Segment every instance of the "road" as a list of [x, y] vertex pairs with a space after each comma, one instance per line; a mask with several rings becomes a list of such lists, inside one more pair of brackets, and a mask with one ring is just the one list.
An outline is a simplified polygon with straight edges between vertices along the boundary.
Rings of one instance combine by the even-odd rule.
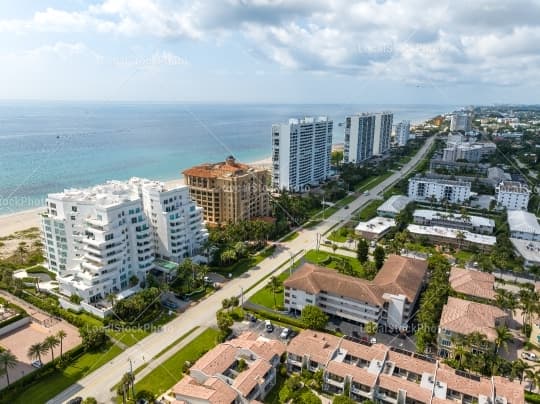
[[[211, 295], [199, 304], [191, 307], [164, 327], [163, 331], [154, 333], [124, 351], [110, 362], [86, 376], [48, 402], [52, 404], [62, 403], [71, 398], [77, 396], [87, 397], [92, 395], [101, 403], [110, 403], [112, 398], [110, 390], [129, 369], [129, 360], [132, 361], [134, 369], [149, 361], [164, 348], [197, 326], [201, 327], [197, 332], [202, 332], [203, 328], [216, 325], [215, 314], [221, 307], [221, 301], [225, 298], [235, 295], [239, 295], [241, 289], [246, 290], [275, 271], [277, 267], [289, 261], [292, 254], [315, 247], [318, 234], [324, 234], [337, 223], [346, 223], [354, 213], [358, 209], [368, 202], [374, 199], [387, 188], [392, 185], [413, 169], [422, 158], [426, 155], [434, 140], [434, 136], [427, 140], [419, 151], [402, 169], [371, 189], [369, 195], [362, 195], [349, 204], [349, 209], [341, 209], [318, 225], [308, 229], [300, 229], [298, 237], [291, 241], [281, 243], [272, 256], [260, 262], [258, 266], [248, 271], [241, 276], [226, 283], [223, 288]], [[265, 287], [265, 282], [262, 282], [244, 295], [244, 299], [248, 299], [252, 294]], [[168, 355], [164, 355], [157, 360], [152, 362], [151, 367], [157, 367]], [[178, 347], [180, 348], [185, 342], [184, 340]], [[192, 334], [191, 339], [196, 336]]]

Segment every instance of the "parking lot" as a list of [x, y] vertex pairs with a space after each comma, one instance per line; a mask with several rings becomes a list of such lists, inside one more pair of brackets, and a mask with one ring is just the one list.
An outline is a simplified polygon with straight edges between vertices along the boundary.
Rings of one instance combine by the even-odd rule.
[[285, 327], [282, 327], [272, 323], [273, 327], [273, 332], [268, 332], [265, 328], [265, 321], [260, 319], [256, 319], [256, 321], [245, 320], [241, 322], [237, 322], [232, 326], [234, 335], [239, 335], [246, 331], [250, 331], [258, 333], [264, 337], [281, 341], [285, 343], [289, 343], [287, 342], [297, 334], [292, 331], [289, 334], [288, 338], [284, 339], [280, 337], [280, 335]]

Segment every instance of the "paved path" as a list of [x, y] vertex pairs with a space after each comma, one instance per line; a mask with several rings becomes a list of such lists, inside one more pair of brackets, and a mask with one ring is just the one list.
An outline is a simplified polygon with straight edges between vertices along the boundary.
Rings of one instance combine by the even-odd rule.
[[[245, 290], [268, 276], [279, 266], [288, 262], [291, 256], [302, 250], [315, 248], [317, 236], [324, 233], [337, 224], [342, 225], [350, 219], [354, 212], [366, 203], [374, 199], [387, 188], [392, 185], [413, 169], [420, 160], [426, 155], [434, 141], [434, 136], [427, 140], [419, 151], [402, 169], [371, 189], [369, 195], [362, 195], [349, 204], [349, 209], [342, 209], [317, 225], [308, 229], [298, 229], [299, 236], [292, 241], [280, 243], [272, 255], [241, 276], [230, 281], [199, 304], [190, 308], [166, 325], [161, 332], [152, 334], [142, 340], [137, 344], [124, 351], [109, 363], [101, 367], [85, 377], [48, 402], [49, 403], [61, 403], [75, 396], [93, 396], [101, 403], [110, 403], [112, 398], [111, 389], [129, 369], [129, 360], [133, 361], [133, 367], [137, 368], [154, 356], [164, 348], [196, 326], [201, 328], [215, 326], [215, 313], [221, 306], [221, 301], [225, 298], [239, 295], [241, 289]], [[266, 282], [261, 282], [248, 293], [244, 294], [245, 301], [253, 294], [265, 287]], [[162, 356], [152, 366], [157, 366], [164, 360], [166, 356]], [[184, 340], [178, 345], [178, 349], [188, 341]]]

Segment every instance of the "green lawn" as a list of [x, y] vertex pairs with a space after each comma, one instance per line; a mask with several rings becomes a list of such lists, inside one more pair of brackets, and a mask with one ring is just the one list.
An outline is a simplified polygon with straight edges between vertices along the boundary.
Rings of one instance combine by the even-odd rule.
[[[260, 290], [249, 299], [249, 301], [255, 304], [261, 305], [274, 310], [274, 298], [272, 288], [268, 286], [270, 279], [267, 279], [267, 284], [264, 288]], [[277, 307], [282, 307], [284, 304], [284, 295], [283, 286], [280, 286], [276, 292], [275, 296], [276, 302]], [[281, 284], [286, 280], [289, 275], [289, 271], [285, 271], [277, 277]]]
[[214, 329], [206, 329], [202, 334], [185, 346], [155, 369], [149, 374], [135, 384], [136, 391], [145, 390], [151, 391], [157, 395], [163, 393], [179, 381], [183, 376], [183, 366], [186, 361], [193, 363], [205, 353], [216, 345], [219, 331]]
[[119, 342], [128, 346], [132, 346], [150, 334], [147, 330], [139, 328], [130, 329], [121, 331], [109, 330], [107, 332], [111, 337], [119, 341]]
[[378, 207], [385, 201], [379, 200], [374, 200], [369, 203], [361, 210], [357, 216], [360, 221], [366, 221], [371, 219], [377, 215], [377, 211]]
[[363, 191], [371, 189], [379, 184], [394, 174], [391, 170], [383, 174], [374, 178], [368, 178], [358, 185], [356, 188], [357, 191]]
[[293, 232], [288, 235], [281, 240], [283, 242], [287, 242], [291, 241], [295, 239], [299, 236], [299, 233], [295, 231], [296, 232]]
[[102, 351], [98, 352], [85, 353], [72, 364], [62, 371], [57, 371], [48, 376], [41, 379], [35, 384], [28, 388], [21, 394], [16, 397], [10, 397], [7, 401], [14, 404], [43, 403], [51, 399], [89, 373], [97, 369], [114, 358], [123, 351], [116, 346], [109, 344]]
[[87, 326], [100, 328], [104, 326], [103, 322], [96, 318], [86, 313], [82, 312], [76, 315], [78, 317], [85, 322]]
[[310, 220], [310, 221], [303, 225], [303, 226], [305, 229], [309, 229], [313, 227], [314, 227], [322, 222], [321, 220]]
[[453, 254], [457, 262], [457, 264], [463, 265], [472, 260], [473, 260], [475, 254], [471, 252], [462, 250], [460, 250]]
[[338, 229], [331, 232], [331, 233], [328, 237], [329, 240], [336, 242], [346, 242], [346, 241], [355, 237], [354, 230], [354, 229], [347, 227], [342, 227]]
[[304, 257], [305, 261], [332, 269], [336, 269], [340, 260], [344, 259], [349, 262], [357, 277], [361, 278], [365, 278], [365, 272], [360, 262], [356, 258], [335, 254], [329, 252], [323, 251], [310, 250], [306, 253]]
[[227, 275], [230, 273], [235, 277], [239, 276], [253, 267], [257, 265], [263, 260], [273, 254], [276, 246], [272, 246], [267, 248], [259, 253], [242, 259], [235, 263], [229, 266], [225, 267], [210, 267], [211, 271]]

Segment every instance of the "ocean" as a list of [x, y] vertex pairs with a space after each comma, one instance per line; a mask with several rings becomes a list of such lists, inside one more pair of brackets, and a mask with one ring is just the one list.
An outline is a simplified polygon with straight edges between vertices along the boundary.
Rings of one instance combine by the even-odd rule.
[[369, 105], [231, 104], [129, 103], [69, 102], [4, 102], [0, 103], [0, 214], [7, 214], [44, 205], [46, 194], [61, 191], [66, 188], [90, 186], [111, 179], [127, 179], [134, 176], [163, 180], [181, 179], [181, 170], [199, 163], [221, 161], [231, 153], [238, 161], [249, 162], [267, 158], [271, 154], [270, 135], [272, 123], [285, 122], [291, 117], [327, 115], [334, 120], [334, 143], [343, 142], [343, 128], [338, 125], [346, 115], [357, 112], [388, 110], [394, 112], [394, 122], [406, 119], [416, 122], [453, 110], [457, 106], [445, 105]]

